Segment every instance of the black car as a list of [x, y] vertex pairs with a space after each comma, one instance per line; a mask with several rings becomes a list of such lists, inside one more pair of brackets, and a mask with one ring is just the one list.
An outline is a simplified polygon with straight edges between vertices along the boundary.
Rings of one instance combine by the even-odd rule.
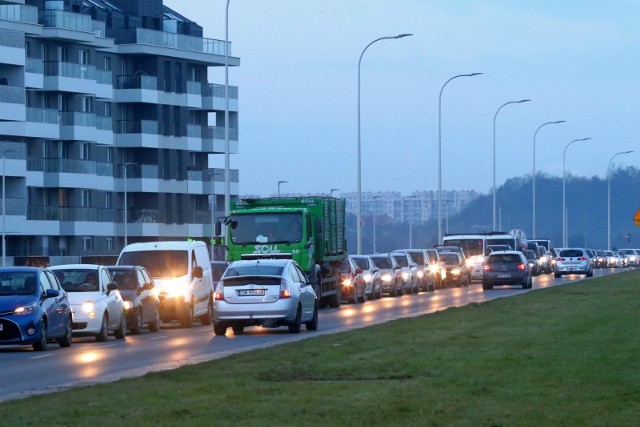
[[124, 301], [126, 310], [127, 327], [132, 335], [139, 334], [142, 330], [144, 324], [147, 324], [150, 332], [158, 332], [160, 327], [159, 302], [158, 292], [155, 289], [155, 285], [148, 271], [143, 266], [108, 266], [107, 268], [112, 276]]
[[527, 259], [532, 276], [536, 276], [540, 274], [540, 268], [537, 257], [533, 250], [529, 249], [525, 251], [525, 256]]
[[494, 286], [511, 285], [520, 285], [523, 289], [532, 288], [532, 281], [531, 270], [527, 260], [522, 252], [518, 251], [495, 251], [488, 255], [483, 264], [483, 271], [482, 286], [484, 290], [491, 290]]
[[440, 258], [443, 259], [446, 266], [447, 276], [446, 282], [448, 287], [451, 286], [463, 287], [462, 286], [468, 287], [471, 282], [470, 272], [469, 271], [464, 258], [457, 252], [440, 252]]

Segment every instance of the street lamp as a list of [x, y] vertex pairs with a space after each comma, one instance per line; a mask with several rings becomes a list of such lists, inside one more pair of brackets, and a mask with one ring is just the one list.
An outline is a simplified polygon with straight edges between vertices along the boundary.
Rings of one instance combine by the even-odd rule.
[[412, 236], [413, 216], [413, 200], [417, 198], [417, 196], [413, 195], [408, 197], [410, 205], [409, 230], [409, 249], [412, 249]]
[[225, 11], [225, 62], [224, 66], [225, 72], [225, 111], [224, 115], [225, 131], [225, 163], [224, 176], [225, 198], [224, 196], [225, 204], [225, 216], [229, 217], [230, 211], [230, 154], [229, 131], [229, 92], [228, 69], [229, 50], [228, 31], [228, 26], [229, 6], [230, 0], [227, 0]]
[[215, 169], [210, 169], [211, 189], [211, 228], [212, 226], [211, 235], [211, 259], [215, 261], [215, 247], [214, 243], [215, 235], [215, 213], [217, 206], [214, 189], [215, 191], [214, 181], [215, 183]]
[[362, 58], [367, 49], [373, 44], [381, 40], [392, 39], [397, 39], [413, 35], [412, 34], [404, 33], [394, 36], [387, 36], [378, 38], [369, 43], [361, 52], [358, 63], [357, 96], [357, 202], [357, 222], [356, 226], [357, 232], [357, 253], [358, 255], [362, 254], [362, 225], [361, 221], [362, 211], [361, 207], [362, 203], [361, 178], [361, 126], [360, 121], [361, 111], [360, 95], [361, 66]]
[[608, 182], [608, 191], [607, 210], [608, 214], [607, 219], [607, 249], [611, 251], [611, 165], [613, 160], [616, 156], [628, 154], [635, 152], [633, 151], [626, 151], [624, 152], [619, 152], [613, 155], [610, 160], [608, 164], [607, 172]]
[[562, 233], [563, 247], [567, 247], [567, 239], [566, 228], [567, 224], [566, 211], [566, 152], [570, 145], [576, 142], [589, 140], [592, 138], [588, 137], [587, 138], [577, 139], [573, 140], [567, 144], [564, 150], [563, 157], [563, 183], [562, 192], [563, 196], [562, 205], [562, 222], [563, 226], [562, 229]]
[[529, 98], [517, 101], [510, 101], [505, 103], [499, 107], [494, 116], [493, 123], [493, 230], [496, 230], [496, 122], [497, 116], [501, 109], [510, 104], [517, 104], [521, 103], [530, 102]]
[[128, 202], [127, 179], [127, 170], [128, 166], [137, 165], [137, 163], [124, 163], [120, 165], [123, 166], [124, 173], [123, 178], [124, 176], [124, 191], [123, 212], [124, 234], [124, 246], [126, 247], [128, 244]]
[[16, 152], [16, 150], [6, 150], [2, 152], [2, 266], [5, 267], [6, 265], [6, 208], [5, 204], [6, 194], [6, 187], [5, 183], [6, 177], [6, 154], [12, 152]]
[[536, 179], [536, 137], [539, 130], [545, 126], [549, 125], [556, 124], [566, 123], [566, 121], [563, 120], [559, 121], [546, 122], [538, 127], [534, 134], [533, 143], [533, 162], [532, 185], [533, 185], [532, 190], [532, 236], [537, 238], [536, 227], [536, 187], [535, 183]]
[[281, 193], [280, 191], [281, 185], [281, 184], [286, 183], [288, 183], [288, 181], [282, 180], [277, 182], [277, 194], [279, 198]]
[[330, 197], [333, 197], [333, 193], [336, 191], [340, 191], [339, 190], [338, 188], [332, 188], [330, 191]]
[[379, 199], [383, 197], [381, 196], [373, 196], [373, 252], [375, 255], [376, 251], [376, 218], [377, 214], [376, 205], [376, 199]]
[[442, 227], [441, 223], [442, 219], [442, 157], [441, 150], [442, 152], [441, 133], [441, 116], [442, 94], [446, 85], [453, 80], [462, 77], [471, 77], [484, 74], [475, 72], [477, 73], [455, 75], [444, 83], [440, 91], [439, 97], [438, 124], [438, 244], [442, 243]]

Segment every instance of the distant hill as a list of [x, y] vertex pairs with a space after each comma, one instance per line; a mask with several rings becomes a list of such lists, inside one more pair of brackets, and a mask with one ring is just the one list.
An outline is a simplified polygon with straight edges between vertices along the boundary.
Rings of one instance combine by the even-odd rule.
[[[562, 178], [538, 175], [536, 179], [536, 208], [537, 236], [532, 236], [532, 181], [530, 176], [510, 179], [497, 190], [497, 204], [503, 230], [518, 228], [523, 229], [529, 237], [550, 238], [555, 246], [560, 246], [562, 239]], [[566, 205], [568, 212], [568, 242], [570, 246], [586, 246], [591, 248], [606, 249], [607, 241], [607, 180], [595, 176], [591, 178], [568, 176], [566, 183]], [[611, 248], [640, 247], [640, 228], [634, 225], [633, 216], [640, 206], [640, 170], [631, 166], [626, 168], [613, 170], [611, 181]], [[478, 197], [458, 214], [449, 218], [449, 233], [490, 231], [492, 227], [492, 193]], [[409, 246], [409, 224], [386, 224], [378, 217], [376, 227], [378, 253]], [[437, 224], [435, 220], [428, 223], [413, 226], [413, 247], [432, 247], [437, 241]], [[372, 217], [366, 215], [363, 219], [363, 252], [372, 253]], [[349, 252], [356, 253], [355, 216], [347, 215], [347, 236]]]

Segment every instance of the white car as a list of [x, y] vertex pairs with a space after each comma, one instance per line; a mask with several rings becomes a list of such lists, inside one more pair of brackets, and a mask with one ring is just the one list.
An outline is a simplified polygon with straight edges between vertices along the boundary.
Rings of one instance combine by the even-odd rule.
[[72, 332], [74, 336], [94, 336], [97, 341], [107, 341], [110, 330], [114, 332], [116, 339], [125, 339], [127, 327], [124, 302], [106, 267], [92, 264], [58, 265], [50, 268], [58, 278], [63, 288], [67, 292], [67, 296], [71, 306], [73, 319]]
[[264, 259], [266, 260], [236, 261], [230, 265], [217, 285], [214, 294], [213, 328], [216, 335], [224, 335], [229, 325], [236, 334], [241, 334], [246, 326], [256, 326], [271, 327], [288, 326], [289, 333], [299, 333], [303, 322], [308, 330], [316, 330], [318, 325], [318, 306], [315, 291], [305, 275], [295, 261], [288, 259]]

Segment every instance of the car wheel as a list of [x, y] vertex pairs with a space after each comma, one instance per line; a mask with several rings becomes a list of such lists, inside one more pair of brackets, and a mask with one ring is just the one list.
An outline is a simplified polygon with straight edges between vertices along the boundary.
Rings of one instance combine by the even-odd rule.
[[136, 311], [135, 322], [135, 326], [130, 329], [130, 334], [135, 335], [140, 334], [143, 327], [142, 320], [143, 316], [142, 309], [140, 308]]
[[561, 274], [556, 272], [554, 274], [555, 279], [556, 278], [560, 278], [561, 276]]
[[365, 303], [366, 299], [366, 294], [364, 289], [363, 287], [362, 292], [359, 298], [359, 302], [361, 303]]
[[381, 299], [382, 297], [382, 290], [380, 287], [377, 293], [375, 293], [375, 299]]
[[214, 332], [216, 336], [222, 336], [226, 334], [227, 326], [227, 325], [221, 322], [217, 323], [218, 322], [214, 322], [213, 325]]
[[209, 300], [207, 308], [207, 313], [199, 317], [200, 323], [203, 325], [209, 325], [211, 324], [211, 320], [213, 316], [213, 305], [212, 298], [213, 297], [209, 296]]
[[299, 305], [296, 312], [296, 316], [292, 323], [291, 322], [288, 326], [289, 333], [300, 333], [301, 327], [301, 309]]
[[493, 288], [493, 286], [484, 282], [483, 281], [482, 286], [483, 290], [492, 290]]
[[42, 351], [46, 350], [48, 341], [47, 332], [47, 324], [46, 319], [42, 318], [40, 322], [40, 332], [38, 341], [34, 342], [32, 346], [34, 350], [38, 351]]
[[69, 318], [66, 327], [65, 335], [62, 337], [58, 339], [58, 344], [62, 347], [70, 347], [72, 343], [72, 320], [73, 319]]
[[338, 285], [335, 294], [328, 297], [328, 306], [334, 308], [340, 308], [341, 304], [341, 300], [342, 296], [341, 287], [340, 281], [338, 279]]
[[96, 341], [100, 342], [104, 342], [108, 340], [108, 314], [104, 312], [102, 320], [101, 328], [97, 335], [96, 336]]
[[235, 335], [239, 335], [243, 334], [245, 326], [241, 324], [233, 324], [232, 327], [232, 329]]
[[317, 303], [314, 307], [314, 311], [313, 316], [311, 321], [305, 323], [305, 326], [308, 331], [313, 331], [317, 330], [318, 326], [318, 308]]
[[181, 321], [181, 327], [184, 328], [191, 328], [193, 325], [193, 304], [190, 304], [184, 307], [183, 315]]
[[593, 277], [593, 272], [592, 270], [588, 272], [587, 271], [586, 277]]
[[160, 328], [160, 324], [161, 322], [159, 312], [156, 308], [154, 320], [148, 323], [148, 327], [150, 332], [158, 332]]
[[124, 311], [122, 314], [121, 321], [118, 328], [114, 331], [114, 335], [116, 339], [120, 340], [124, 340], [126, 336], [126, 329], [127, 331], [126, 324], [126, 317], [124, 313]]

